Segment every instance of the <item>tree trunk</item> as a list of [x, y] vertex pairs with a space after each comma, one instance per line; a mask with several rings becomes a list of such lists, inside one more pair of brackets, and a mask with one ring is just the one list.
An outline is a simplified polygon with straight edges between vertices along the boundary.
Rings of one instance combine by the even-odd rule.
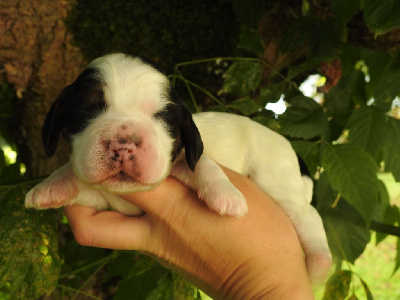
[[41, 140], [41, 126], [45, 116], [52, 102], [56, 99], [63, 87], [72, 82], [83, 68], [85, 63], [79, 49], [71, 45], [71, 37], [64, 25], [63, 20], [67, 15], [73, 0], [57, 1], [25, 0], [16, 1], [12, 0], [1, 0], [0, 5], [0, 61], [2, 80], [6, 80], [15, 87], [18, 99], [15, 104], [16, 112], [16, 117], [11, 123], [10, 129], [15, 137], [20, 160], [26, 164], [29, 175], [36, 176], [47, 174], [68, 160], [68, 150], [65, 142], [61, 143], [56, 155], [50, 159], [46, 157]]

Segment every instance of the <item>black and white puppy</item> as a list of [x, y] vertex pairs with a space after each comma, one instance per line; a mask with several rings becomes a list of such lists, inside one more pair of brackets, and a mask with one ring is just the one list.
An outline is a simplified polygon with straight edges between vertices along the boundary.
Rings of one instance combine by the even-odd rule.
[[314, 282], [323, 280], [331, 267], [331, 255], [322, 221], [316, 210], [310, 205], [313, 185], [311, 179], [301, 175], [296, 155], [288, 141], [282, 136], [247, 118], [231, 114], [210, 112], [191, 115], [179, 99], [166, 76], [151, 64], [139, 58], [121, 54], [111, 54], [94, 60], [76, 80], [64, 89], [47, 114], [42, 131], [44, 146], [48, 157], [54, 154], [61, 133], [70, 140], [72, 150], [70, 162], [54, 172], [51, 176], [35, 187], [26, 195], [25, 206], [40, 209], [55, 208], [76, 203], [92, 207], [98, 210], [113, 209], [128, 215], [141, 215], [140, 209], [120, 198], [117, 194], [153, 189], [170, 174], [195, 190], [208, 207], [222, 215], [243, 216], [248, 210], [245, 198], [232, 184], [218, 165], [220, 164], [249, 177], [284, 209], [295, 226], [305, 254], [310, 279]]

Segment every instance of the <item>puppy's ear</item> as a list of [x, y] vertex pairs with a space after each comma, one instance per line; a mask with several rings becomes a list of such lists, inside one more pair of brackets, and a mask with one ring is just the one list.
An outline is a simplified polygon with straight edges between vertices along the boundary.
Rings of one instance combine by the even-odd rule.
[[63, 99], [66, 97], [68, 86], [52, 105], [49, 111], [46, 116], [42, 127], [41, 134], [44, 147], [47, 156], [50, 157], [53, 155], [57, 147], [61, 132], [64, 126], [65, 116], [65, 110], [62, 106]]
[[203, 152], [203, 143], [199, 132], [197, 127], [194, 122], [191, 114], [186, 107], [182, 106], [182, 120], [180, 124], [180, 129], [181, 141], [185, 148], [185, 157], [188, 165], [191, 170], [194, 171], [196, 164]]

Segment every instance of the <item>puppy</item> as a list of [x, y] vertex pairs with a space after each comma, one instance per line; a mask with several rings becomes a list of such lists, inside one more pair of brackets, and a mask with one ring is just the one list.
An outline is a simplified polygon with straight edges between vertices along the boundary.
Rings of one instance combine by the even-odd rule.
[[77, 203], [101, 210], [112, 209], [128, 215], [136, 216], [142, 213], [138, 208], [115, 195], [153, 189], [169, 175], [173, 176], [195, 190], [208, 207], [220, 214], [239, 217], [245, 215], [248, 210], [245, 198], [228, 179], [218, 164], [225, 166], [250, 178], [283, 208], [295, 226], [305, 254], [308, 272], [312, 282], [323, 281], [331, 267], [331, 255], [322, 221], [316, 210], [310, 205], [313, 186], [311, 179], [301, 175], [296, 155], [289, 142], [285, 138], [263, 126], [244, 117], [230, 114], [210, 112], [191, 115], [178, 97], [166, 76], [150, 63], [140, 58], [119, 54], [111, 54], [94, 60], [76, 80], [64, 89], [46, 116], [42, 130], [42, 137], [46, 154], [51, 157], [54, 153], [61, 133], [70, 141], [72, 151], [69, 163], [57, 170], [48, 178], [28, 192], [25, 201], [25, 206], [39, 209], [54, 208]]

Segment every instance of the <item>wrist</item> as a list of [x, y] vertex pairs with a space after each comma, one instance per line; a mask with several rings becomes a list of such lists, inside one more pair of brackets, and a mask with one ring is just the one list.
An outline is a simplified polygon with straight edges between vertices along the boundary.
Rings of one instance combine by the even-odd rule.
[[239, 265], [227, 279], [217, 292], [214, 298], [223, 300], [232, 299], [270, 299], [268, 300], [281, 299], [306, 300], [314, 298], [303, 258], [301, 253], [301, 257], [295, 257], [287, 256], [285, 261], [271, 257], [266, 257], [257, 259], [253, 259], [247, 263]]

